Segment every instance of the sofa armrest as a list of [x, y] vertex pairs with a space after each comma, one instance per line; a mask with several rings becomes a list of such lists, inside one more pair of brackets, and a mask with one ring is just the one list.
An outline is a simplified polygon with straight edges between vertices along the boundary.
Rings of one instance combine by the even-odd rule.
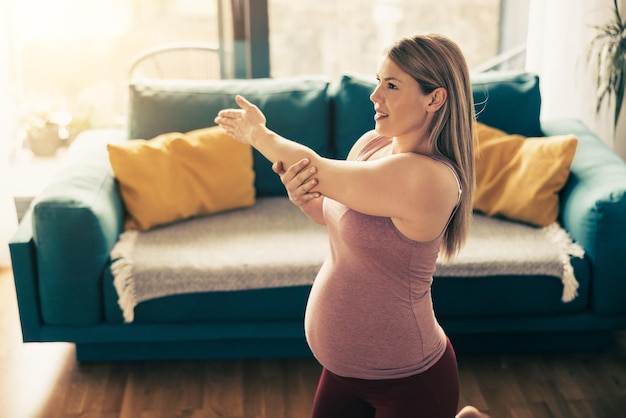
[[61, 167], [34, 202], [32, 208], [32, 231], [37, 265], [36, 269], [42, 322], [54, 325], [87, 325], [99, 322], [102, 317], [102, 289], [101, 280], [111, 249], [117, 240], [123, 226], [123, 206], [108, 158], [106, 143], [125, 141], [125, 134], [118, 130], [93, 130], [82, 133], [71, 145]]
[[40, 341], [39, 328], [41, 322], [40, 307], [37, 286], [37, 277], [35, 249], [32, 234], [31, 212], [27, 212], [14, 235], [9, 241], [9, 245], [12, 263], [12, 267], [16, 290], [23, 339], [25, 342]]
[[626, 253], [626, 164], [580, 121], [567, 119], [543, 122], [542, 127], [545, 135], [575, 134], [579, 141], [575, 157], [572, 163], [570, 176], [560, 195], [560, 218], [564, 228], [569, 232], [573, 239], [582, 245], [591, 263], [592, 277], [591, 306], [594, 311], [601, 314], [611, 314], [626, 313], [626, 274], [621, 261]]

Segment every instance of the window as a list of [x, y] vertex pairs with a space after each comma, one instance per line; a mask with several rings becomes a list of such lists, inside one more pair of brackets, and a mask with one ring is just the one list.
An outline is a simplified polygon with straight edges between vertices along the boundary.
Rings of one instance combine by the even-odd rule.
[[66, 110], [71, 112], [75, 123], [87, 127], [104, 127], [119, 126], [123, 121], [123, 110], [125, 105], [129, 65], [134, 56], [144, 49], [165, 43], [176, 42], [219, 42], [216, 0], [14, 0], [10, 2], [13, 23], [6, 35], [11, 41], [18, 88], [17, 97], [22, 113], [52, 110]]
[[[446, 34], [460, 44], [471, 69], [497, 55], [506, 39], [501, 36], [501, 16], [507, 4], [518, 0], [342, 0], [59, 0], [2, 0], [11, 17], [1, 32], [9, 41], [10, 74], [17, 74], [15, 93], [22, 114], [45, 108], [68, 110], [73, 115], [73, 123], [85, 128], [119, 126], [123, 123], [129, 64], [138, 51], [164, 43], [184, 41], [220, 42], [218, 9], [222, 9], [224, 37], [232, 37], [237, 8], [247, 7], [247, 15], [238, 19], [248, 24], [248, 42], [234, 59], [251, 59], [252, 64], [246, 76], [263, 76], [282, 77], [309, 74], [322, 74], [332, 79], [343, 73], [354, 72], [373, 74], [377, 69], [384, 48], [400, 37], [417, 32], [433, 31]], [[227, 54], [237, 53], [237, 40], [223, 40]], [[269, 24], [269, 52], [266, 48]]]
[[446, 35], [456, 41], [464, 52], [470, 69], [499, 54], [500, 38], [500, 0], [443, 0], [435, 1], [396, 0], [268, 0], [271, 72], [273, 77], [292, 76], [306, 74], [323, 74], [332, 79], [345, 72], [374, 73], [385, 48], [398, 38], [418, 32], [438, 32]]

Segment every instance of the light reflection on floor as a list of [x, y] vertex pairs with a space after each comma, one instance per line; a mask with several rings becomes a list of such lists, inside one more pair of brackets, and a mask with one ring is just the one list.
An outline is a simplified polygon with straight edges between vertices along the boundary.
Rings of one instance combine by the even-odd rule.
[[10, 270], [3, 269], [0, 273], [0, 300], [2, 304], [0, 308], [0, 341], [0, 417], [7, 418], [40, 418], [39, 411], [49, 402], [52, 392], [59, 381], [63, 379], [62, 372], [71, 369], [67, 362], [76, 362], [74, 345], [67, 343], [23, 343], [22, 339], [12, 274]]

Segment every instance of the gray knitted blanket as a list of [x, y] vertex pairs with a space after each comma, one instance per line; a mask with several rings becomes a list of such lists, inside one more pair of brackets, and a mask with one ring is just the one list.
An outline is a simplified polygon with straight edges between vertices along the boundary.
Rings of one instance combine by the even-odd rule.
[[[192, 219], [144, 232], [128, 231], [123, 233], [111, 253], [114, 281], [125, 320], [132, 323], [136, 304], [150, 299], [191, 292], [230, 291], [261, 288], [311, 285], [328, 252], [327, 229], [312, 222], [285, 197], [259, 198], [253, 207]], [[583, 256], [582, 248], [571, 242], [566, 232], [556, 224], [546, 228], [535, 228], [516, 223], [475, 215], [467, 243], [452, 264], [438, 263], [436, 277], [458, 277], [508, 275], [546, 275], [561, 278], [564, 285], [563, 301], [569, 301], [576, 296], [577, 283], [569, 260], [570, 255]]]

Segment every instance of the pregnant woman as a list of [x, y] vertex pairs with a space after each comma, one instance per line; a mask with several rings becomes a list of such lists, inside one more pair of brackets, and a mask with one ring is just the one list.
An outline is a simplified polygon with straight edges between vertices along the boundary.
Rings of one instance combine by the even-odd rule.
[[[326, 225], [329, 231], [330, 253], [314, 282], [306, 309], [305, 326], [307, 340], [313, 353], [323, 368], [313, 407], [313, 418], [454, 418], [458, 408], [459, 380], [456, 359], [452, 345], [435, 318], [430, 294], [437, 257], [452, 258], [464, 243], [471, 218], [474, 187], [473, 138], [474, 109], [468, 67], [459, 46], [445, 36], [434, 34], [420, 34], [399, 40], [387, 50], [377, 74], [378, 84], [371, 96], [376, 128], [358, 139], [345, 161], [323, 158], [307, 147], [282, 137], [267, 128], [265, 117], [256, 106], [239, 96], [235, 99], [240, 108], [221, 110], [215, 120], [235, 140], [253, 146], [274, 164], [274, 170], [280, 175], [292, 202], [314, 221]], [[462, 417], [480, 416], [476, 410], [464, 408]]]

